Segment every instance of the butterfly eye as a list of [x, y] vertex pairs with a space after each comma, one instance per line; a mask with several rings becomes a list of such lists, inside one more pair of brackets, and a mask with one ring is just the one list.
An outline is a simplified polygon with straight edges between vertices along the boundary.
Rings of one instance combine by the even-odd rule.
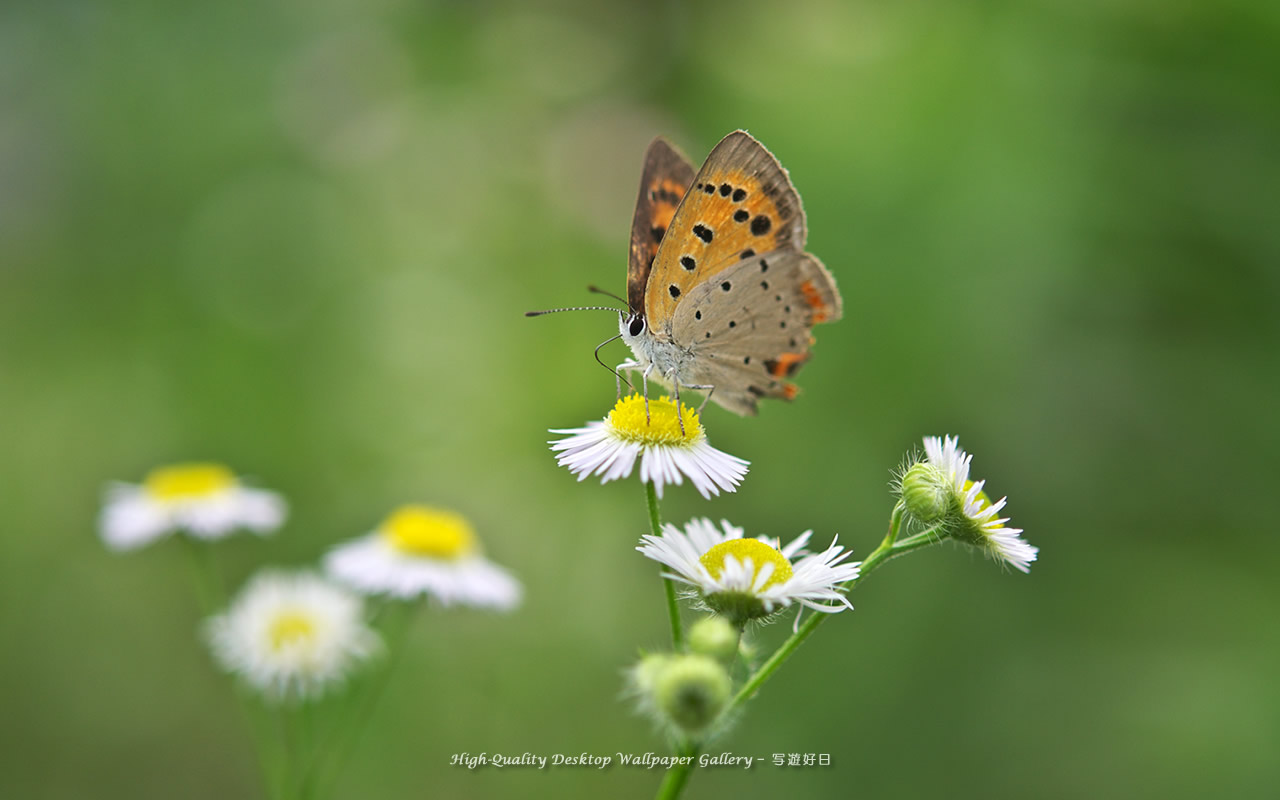
[[636, 315], [631, 321], [628, 328], [629, 334], [634, 337], [640, 335], [644, 329], [644, 319]]

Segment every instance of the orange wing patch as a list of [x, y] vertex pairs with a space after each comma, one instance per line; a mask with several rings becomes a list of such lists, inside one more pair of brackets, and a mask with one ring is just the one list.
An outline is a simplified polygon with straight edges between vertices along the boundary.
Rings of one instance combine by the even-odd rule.
[[784, 248], [803, 249], [805, 233], [803, 213], [798, 196], [787, 174], [774, 157], [757, 141], [740, 130], [724, 138], [712, 152], [671, 221], [652, 266], [645, 294], [645, 309], [651, 328], [658, 329], [671, 318], [676, 305], [688, 290], [743, 259]]
[[829, 318], [828, 304], [822, 294], [814, 284], [812, 280], [805, 280], [799, 287], [805, 301], [813, 311], [812, 320], [814, 324], [821, 323]]
[[801, 366], [809, 360], [812, 355], [808, 352], [798, 353], [784, 352], [775, 359], [770, 359], [763, 362], [769, 373], [775, 377], [791, 377], [798, 371]]
[[695, 171], [692, 163], [664, 139], [660, 137], [653, 141], [646, 152], [645, 164], [633, 219], [627, 279], [627, 297], [629, 309], [633, 312], [643, 312], [645, 290], [653, 263], [660, 246], [693, 179]]

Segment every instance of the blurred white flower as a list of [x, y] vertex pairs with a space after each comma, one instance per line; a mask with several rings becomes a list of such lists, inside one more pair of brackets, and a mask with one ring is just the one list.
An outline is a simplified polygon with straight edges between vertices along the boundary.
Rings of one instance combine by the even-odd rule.
[[241, 676], [249, 684], [273, 701], [314, 698], [336, 683], [342, 682], [353, 669], [379, 651], [382, 642], [365, 623], [360, 596], [315, 574], [268, 571], [257, 574], [236, 597], [227, 611], [209, 620], [205, 631], [215, 659], [225, 671]]
[[107, 546], [115, 550], [128, 550], [141, 547], [176, 531], [183, 531], [196, 538], [211, 540], [222, 538], [242, 528], [261, 534], [273, 532], [284, 522], [287, 507], [281, 496], [273, 492], [244, 486], [228, 467], [214, 463], [188, 463], [161, 467], [153, 470], [140, 485], [116, 484], [109, 487], [100, 518], [100, 533]]
[[505, 570], [484, 558], [472, 526], [464, 517], [453, 512], [417, 505], [406, 505], [396, 510], [371, 534], [338, 546], [324, 560], [325, 570], [336, 579], [366, 594], [384, 594], [406, 599], [428, 594], [444, 605], [459, 604], [507, 611], [518, 605], [522, 591], [519, 582]]

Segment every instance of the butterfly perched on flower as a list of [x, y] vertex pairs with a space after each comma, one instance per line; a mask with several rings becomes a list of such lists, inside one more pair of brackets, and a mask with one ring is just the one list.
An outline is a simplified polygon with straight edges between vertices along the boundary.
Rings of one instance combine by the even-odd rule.
[[700, 170], [661, 136], [648, 146], [632, 227], [626, 291], [627, 310], [620, 316], [620, 336], [634, 355], [617, 369], [640, 371], [646, 387], [650, 377], [672, 387], [678, 403], [680, 388], [707, 391], [707, 398], [740, 415], [756, 414], [758, 401], [765, 397], [794, 398], [798, 388], [787, 380], [810, 358], [813, 325], [840, 319], [843, 305], [833, 278], [817, 258], [805, 252], [806, 226], [801, 201], [784, 168], [760, 142], [741, 129], [726, 136], [715, 146]]

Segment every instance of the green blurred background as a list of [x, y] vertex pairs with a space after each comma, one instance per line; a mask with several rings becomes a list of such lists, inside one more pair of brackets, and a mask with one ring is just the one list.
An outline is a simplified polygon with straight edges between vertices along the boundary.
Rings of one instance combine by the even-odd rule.
[[[0, 796], [9, 797], [227, 798], [257, 796], [255, 764], [233, 703], [200, 642], [184, 553], [171, 542], [123, 557], [106, 552], [94, 532], [102, 487], [171, 460], [220, 459], [291, 499], [292, 520], [275, 539], [234, 538], [218, 550], [233, 583], [265, 564], [307, 564], [406, 500], [447, 504], [473, 517], [492, 557], [520, 574], [528, 602], [514, 615], [428, 612], [340, 786], [343, 797], [650, 797], [659, 776], [630, 770], [468, 771], [446, 765], [453, 752], [663, 751], [648, 724], [619, 701], [622, 668], [667, 636], [655, 566], [631, 550], [646, 523], [639, 483], [579, 484], [550, 457], [547, 430], [603, 416], [613, 399], [613, 378], [593, 362], [590, 348], [616, 330], [602, 313], [525, 320], [525, 309], [588, 302], [587, 282], [622, 291], [630, 217], [644, 145], [664, 133], [699, 161], [723, 133], [745, 126], [782, 159], [806, 201], [810, 244], [840, 281], [846, 319], [824, 328], [795, 404], [768, 403], [754, 420], [708, 412], [712, 442], [753, 462], [741, 492], [706, 502], [688, 487], [669, 491], [665, 517], [725, 516], [760, 534], [837, 533], [863, 555], [879, 541], [890, 506], [889, 472], [924, 433], [956, 433], [1042, 557], [1026, 577], [946, 546], [893, 563], [855, 593], [856, 611], [824, 625], [714, 751], [832, 753], [831, 768], [698, 771], [690, 797], [1274, 797], [1280, 782], [1280, 545], [1275, 538], [1280, 345], [1280, 6], [1263, 0], [849, 4], [826, 0], [638, 4], [326, 0], [195, 4], [59, 0], [0, 8], [0, 499], [5, 533], [0, 538]], [[786, 635], [789, 621], [763, 632], [766, 647]]]

